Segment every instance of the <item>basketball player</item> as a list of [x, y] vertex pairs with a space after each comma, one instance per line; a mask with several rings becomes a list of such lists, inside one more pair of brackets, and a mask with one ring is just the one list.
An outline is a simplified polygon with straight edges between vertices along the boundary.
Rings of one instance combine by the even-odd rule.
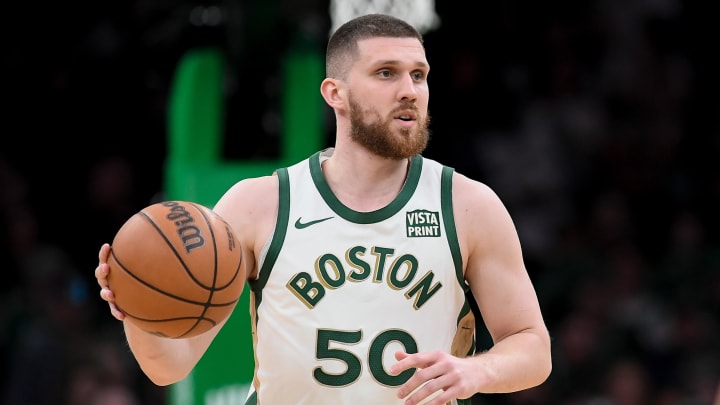
[[[428, 80], [429, 67], [420, 33], [403, 21], [383, 15], [365, 15], [342, 25], [328, 41], [325, 78], [319, 90], [336, 115], [336, 144], [270, 176], [241, 180], [228, 190], [213, 208], [237, 230], [243, 252], [243, 269], [250, 288], [256, 370], [247, 404], [461, 404], [477, 393], [508, 393], [543, 384], [551, 370], [550, 340], [533, 286], [524, 266], [519, 239], [508, 212], [492, 189], [421, 155], [429, 139]], [[127, 322], [123, 323], [131, 351], [148, 377], [158, 385], [172, 384], [188, 376], [222, 326], [188, 339], [168, 339], [150, 335]], [[473, 314], [464, 295], [469, 288], [495, 345], [485, 352], [475, 353]], [[109, 245], [100, 248], [96, 277], [113, 316], [123, 321], [107, 283]]]

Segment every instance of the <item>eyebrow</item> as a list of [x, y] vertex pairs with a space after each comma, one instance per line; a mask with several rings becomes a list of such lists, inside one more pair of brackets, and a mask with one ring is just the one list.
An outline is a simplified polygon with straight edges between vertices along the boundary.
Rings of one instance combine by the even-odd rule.
[[[402, 63], [401, 61], [393, 59], [390, 59], [386, 60], [379, 60], [372, 64], [374, 65], [398, 65]], [[428, 63], [422, 62], [415, 62], [414, 65], [419, 68], [423, 68], [428, 69], [429, 67]]]

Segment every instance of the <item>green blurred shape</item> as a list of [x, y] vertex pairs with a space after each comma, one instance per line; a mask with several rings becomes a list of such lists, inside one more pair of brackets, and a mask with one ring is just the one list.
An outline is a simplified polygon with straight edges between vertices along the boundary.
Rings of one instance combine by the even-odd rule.
[[[282, 125], [279, 159], [262, 161], [224, 161], [222, 157], [225, 111], [223, 80], [226, 64], [222, 50], [217, 48], [190, 49], [179, 61], [173, 80], [168, 107], [168, 151], [165, 166], [165, 191], [167, 200], [188, 200], [212, 207], [227, 189], [241, 179], [272, 174], [275, 169], [301, 160], [324, 146], [322, 116], [323, 101], [319, 93], [319, 85], [324, 73], [322, 55], [307, 43], [300, 43], [285, 55], [282, 71], [283, 75]], [[249, 289], [246, 285], [240, 301], [230, 319], [199, 363], [187, 378], [169, 387], [169, 401], [172, 405], [229, 404], [243, 403], [253, 377], [254, 361], [249, 306]], [[255, 134], [228, 134], [228, 136], [255, 136]], [[252, 95], [247, 95], [249, 104], [257, 98]]]

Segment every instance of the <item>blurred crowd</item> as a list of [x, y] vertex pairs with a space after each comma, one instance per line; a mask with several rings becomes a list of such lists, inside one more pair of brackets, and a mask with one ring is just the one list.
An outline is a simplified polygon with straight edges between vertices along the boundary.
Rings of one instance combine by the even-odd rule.
[[[685, 2], [663, 1], [611, 2], [528, 4], [524, 14], [505, 4], [488, 7], [483, 17], [459, 15], [450, 32], [438, 33], [446, 44], [454, 38], [461, 43], [442, 64], [451, 78], [431, 78], [433, 98], [458, 100], [450, 109], [434, 110], [435, 144], [455, 138], [438, 153], [445, 160], [456, 154], [463, 156], [457, 166], [492, 186], [507, 204], [516, 221], [524, 250], [554, 340], [554, 369], [549, 381], [537, 389], [493, 399], [502, 404], [684, 405], [713, 404], [720, 389], [720, 240], [717, 208], [720, 204], [720, 168], [716, 156], [720, 148], [720, 104], [714, 98], [720, 88], [705, 51], [713, 35], [702, 11]], [[479, 34], [470, 41], [462, 41], [474, 19]], [[438, 81], [448, 88], [438, 95]]]
[[[554, 370], [547, 383], [522, 393], [477, 396], [474, 403], [508, 405], [717, 405], [720, 401], [720, 133], [718, 63], [712, 55], [714, 32], [708, 13], [696, 4], [674, 0], [578, 2], [568, 1], [541, 3], [526, 1], [482, 3], [474, 14], [437, 1], [441, 27], [425, 35], [430, 63], [432, 138], [427, 154], [494, 188], [513, 214], [553, 341]], [[126, 2], [84, 3], [97, 18], [87, 21], [71, 11], [47, 17], [4, 55], [17, 80], [7, 86], [14, 102], [8, 118], [17, 122], [12, 148], [7, 140], [0, 150], [0, 275], [0, 403], [11, 405], [136, 405], [164, 403], [168, 392], [145, 379], [130, 355], [121, 328], [99, 298], [93, 275], [98, 250], [135, 211], [162, 197], [165, 103], [174, 65], [182, 51], [192, 46], [192, 30], [173, 29], [169, 13], [158, 13], [161, 1], [141, 0], [128, 7]], [[255, 61], [251, 72], [263, 70], [252, 53], [284, 48], [283, 37], [276, 46], [245, 46], [244, 57]], [[277, 81], [278, 66], [271, 64], [264, 79], [250, 78], [261, 91]], [[228, 129], [242, 126], [248, 115], [228, 113]], [[26, 6], [15, 4], [15, 13], [31, 12]], [[317, 13], [327, 5], [311, 1]]]

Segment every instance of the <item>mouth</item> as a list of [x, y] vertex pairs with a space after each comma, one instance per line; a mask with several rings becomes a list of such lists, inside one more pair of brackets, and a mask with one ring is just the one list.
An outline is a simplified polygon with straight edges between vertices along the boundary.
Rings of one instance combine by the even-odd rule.
[[415, 112], [413, 111], [408, 110], [404, 110], [394, 115], [394, 118], [405, 122], [412, 122], [417, 120], [417, 116]]

